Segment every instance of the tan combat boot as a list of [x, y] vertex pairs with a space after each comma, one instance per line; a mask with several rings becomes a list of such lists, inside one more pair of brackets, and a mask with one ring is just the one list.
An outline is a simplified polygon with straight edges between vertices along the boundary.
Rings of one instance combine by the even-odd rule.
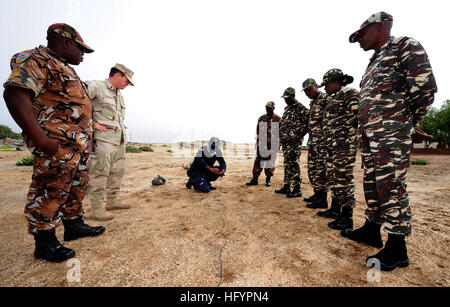
[[106, 206], [106, 210], [113, 210], [122, 209], [126, 209], [130, 208], [130, 205], [121, 203], [117, 198], [118, 197], [111, 197], [107, 198]]
[[91, 200], [91, 210], [86, 213], [84, 217], [90, 219], [94, 220], [103, 221], [109, 220], [114, 218], [113, 214], [104, 210], [102, 205], [102, 201], [100, 200]]

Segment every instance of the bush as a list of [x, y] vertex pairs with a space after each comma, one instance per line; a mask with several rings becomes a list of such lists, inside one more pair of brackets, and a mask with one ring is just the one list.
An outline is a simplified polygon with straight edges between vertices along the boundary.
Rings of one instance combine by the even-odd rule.
[[143, 151], [139, 148], [134, 146], [128, 145], [126, 147], [126, 152], [129, 153], [140, 153]]
[[0, 125], [0, 139], [2, 139], [6, 137], [14, 139], [18, 139], [18, 140], [22, 139], [22, 138], [21, 134], [13, 132], [9, 127], [2, 125]]
[[411, 161], [411, 164], [414, 165], [427, 165], [430, 163], [427, 161], [422, 159], [419, 159]]
[[34, 161], [34, 156], [27, 156], [29, 157], [24, 157], [24, 158], [16, 162], [16, 166], [32, 166]]
[[173, 153], [173, 151], [169, 149], [169, 150], [166, 151], [169, 153]]
[[142, 146], [144, 147], [140, 147], [139, 149], [144, 152], [154, 152], [154, 150], [149, 146]]
[[182, 167], [183, 169], [187, 170], [191, 167], [192, 163], [188, 164], [183, 164]]

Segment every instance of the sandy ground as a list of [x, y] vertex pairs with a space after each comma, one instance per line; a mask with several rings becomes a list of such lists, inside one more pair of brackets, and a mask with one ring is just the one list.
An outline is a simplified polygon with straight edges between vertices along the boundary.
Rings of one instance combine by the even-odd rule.
[[[450, 191], [450, 155], [414, 155], [413, 159], [424, 158], [432, 164], [425, 166], [412, 166], [408, 173], [408, 186], [413, 212], [413, 234], [407, 240], [411, 266], [381, 274], [379, 283], [368, 283], [365, 258], [376, 253], [377, 249], [355, 243], [341, 237], [339, 232], [327, 228], [328, 220], [316, 216], [316, 210], [307, 209], [302, 199], [288, 199], [273, 192], [282, 185], [283, 170], [281, 164], [277, 167], [272, 187], [268, 188], [263, 185], [248, 188], [245, 184], [251, 177], [253, 157], [227, 157], [228, 168], [227, 177], [216, 183], [218, 190], [205, 195], [185, 188], [186, 174], [182, 166], [190, 162], [190, 158], [173, 156], [165, 145], [154, 145], [155, 152], [127, 154], [127, 167], [121, 199], [132, 204], [131, 210], [115, 211], [115, 219], [102, 223], [86, 220], [89, 225], [105, 225], [107, 229], [102, 236], [63, 243], [68, 247], [75, 249], [81, 272], [81, 282], [69, 282], [65, 276], [71, 268], [67, 263], [55, 264], [33, 259], [34, 239], [27, 232], [23, 210], [26, 194], [31, 178], [31, 167], [16, 167], [15, 162], [30, 153], [0, 150], [0, 286], [209, 286], [296, 286], [450, 286], [449, 244], [450, 216], [448, 204]], [[365, 206], [362, 185], [361, 163], [358, 157], [355, 169], [357, 207], [354, 214], [355, 227], [363, 225]], [[313, 193], [306, 174], [306, 151], [301, 156], [302, 188], [305, 197]], [[166, 178], [167, 184], [154, 188], [150, 181], [159, 174]], [[62, 243], [63, 226], [56, 232]]]

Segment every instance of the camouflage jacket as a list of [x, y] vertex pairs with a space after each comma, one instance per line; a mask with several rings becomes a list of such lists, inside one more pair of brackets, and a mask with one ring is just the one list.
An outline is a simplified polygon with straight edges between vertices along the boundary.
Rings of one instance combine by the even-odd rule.
[[311, 100], [309, 112], [309, 122], [308, 127], [309, 137], [308, 144], [313, 145], [319, 143], [323, 136], [322, 129], [323, 115], [327, 100], [327, 95], [324, 93], [320, 93], [318, 97], [312, 100]]
[[358, 116], [360, 124], [360, 132], [365, 134], [369, 137], [379, 138], [388, 134], [392, 136], [410, 136], [414, 130], [414, 125], [420, 123], [434, 99], [434, 94], [438, 90], [427, 54], [421, 45], [413, 39], [406, 37], [390, 38], [384, 46], [373, 55], [361, 82], [360, 103]]
[[356, 150], [356, 141], [358, 122], [357, 116], [358, 114], [359, 94], [357, 90], [349, 87], [344, 87], [338, 92], [328, 97], [326, 106], [325, 106], [322, 125], [323, 129], [324, 140], [328, 146], [337, 147], [342, 147], [347, 148], [348, 145], [353, 146]]
[[307, 131], [309, 112], [307, 108], [304, 105], [297, 101], [297, 102], [290, 106], [286, 107], [280, 123], [280, 145], [291, 144], [300, 144], [303, 142], [303, 138]]
[[107, 127], [109, 131], [103, 132], [96, 129], [94, 132], [94, 139], [99, 140], [117, 145], [120, 145], [122, 141], [126, 144], [126, 128], [124, 124], [125, 112], [125, 106], [123, 97], [120, 90], [114, 88], [108, 80], [102, 81], [87, 81], [89, 97], [91, 98], [94, 111], [94, 121]]
[[[43, 45], [33, 50], [24, 51], [13, 56], [10, 63], [12, 72], [8, 80], [4, 83], [5, 87], [10, 86], [24, 88], [33, 93], [32, 103], [34, 114], [39, 125], [49, 137], [57, 139], [79, 151], [92, 150], [93, 121], [92, 116], [92, 105], [87, 93], [86, 85], [81, 80], [73, 68], [51, 50]], [[25, 143], [33, 154], [37, 147], [27, 135], [23, 135]]]

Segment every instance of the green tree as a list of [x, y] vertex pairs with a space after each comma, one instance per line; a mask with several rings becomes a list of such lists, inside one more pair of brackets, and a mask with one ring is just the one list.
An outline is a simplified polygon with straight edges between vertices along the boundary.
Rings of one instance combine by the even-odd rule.
[[437, 142], [439, 148], [450, 148], [450, 100], [446, 100], [440, 109], [432, 108], [429, 111], [422, 121], [419, 127], [425, 132], [432, 135], [433, 139], [430, 141], [426, 141], [426, 147], [428, 148], [431, 142]]
[[11, 130], [12, 129], [4, 125], [0, 125], [0, 139], [2, 139], [6, 137], [14, 139], [22, 139], [22, 138], [21, 134], [16, 133]]
[[429, 147], [431, 143], [436, 141], [435, 138], [437, 134], [437, 126], [436, 113], [438, 112], [436, 108], [432, 107], [425, 116], [420, 124], [419, 128], [425, 132], [426, 133], [433, 136], [433, 139], [425, 139], [425, 142], [426, 148], [430, 148]]
[[450, 100], [446, 100], [436, 115], [437, 127], [437, 131], [439, 138], [438, 137], [439, 147], [442, 148], [450, 148]]

